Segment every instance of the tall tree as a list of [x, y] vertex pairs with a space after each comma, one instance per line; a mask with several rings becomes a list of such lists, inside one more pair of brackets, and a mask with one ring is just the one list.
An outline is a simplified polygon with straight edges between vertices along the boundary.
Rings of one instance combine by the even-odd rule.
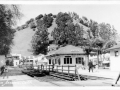
[[98, 23], [92, 20], [89, 21], [89, 26], [90, 30], [92, 33], [93, 38], [99, 37], [98, 36], [98, 32], [99, 34], [98, 29]]
[[37, 55], [41, 53], [44, 54], [48, 53], [47, 52], [47, 49], [49, 40], [48, 35], [49, 34], [47, 30], [48, 30], [47, 27], [44, 26], [44, 22], [41, 20], [40, 19], [37, 23], [37, 30], [33, 37], [31, 42], [32, 44], [32, 48], [33, 54]]
[[22, 15], [20, 11], [19, 12], [19, 7], [16, 5], [5, 5], [1, 4], [0, 7], [0, 24], [1, 22], [0, 27], [0, 54], [4, 54], [5, 55], [9, 53], [11, 48], [11, 46], [13, 43], [12, 39], [13, 40], [15, 30], [13, 28], [14, 25], [16, 25], [17, 20], [20, 19], [20, 18]]
[[[98, 64], [100, 59], [102, 53], [103, 53], [104, 50], [105, 52], [105, 48], [104, 48], [107, 43], [111, 44], [111, 45], [114, 44], [113, 42], [115, 42], [116, 34], [117, 34], [115, 29], [111, 27], [111, 25], [110, 24], [100, 23], [98, 26], [98, 30], [99, 34], [98, 32], [98, 37], [95, 38], [94, 43], [94, 47], [97, 48], [98, 58]], [[109, 43], [110, 42], [112, 41], [112, 42], [113, 43]]]
[[77, 45], [81, 44], [81, 42], [83, 38], [83, 27], [82, 27], [78, 24], [74, 24], [73, 21], [74, 18], [71, 18], [75, 16], [71, 15], [71, 13], [68, 13], [70, 14], [59, 12], [61, 13], [58, 13], [56, 20], [57, 27], [53, 30], [52, 34], [54, 41], [55, 39], [56, 44], [61, 45], [62, 45], [66, 44], [64, 45], [68, 44]]

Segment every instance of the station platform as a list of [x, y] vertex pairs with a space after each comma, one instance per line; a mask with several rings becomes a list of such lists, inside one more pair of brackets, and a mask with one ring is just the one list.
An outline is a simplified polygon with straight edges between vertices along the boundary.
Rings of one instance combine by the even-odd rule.
[[[0, 87], [39, 87], [41, 86], [46, 87], [53, 86], [51, 87], [56, 86], [54, 87], [58, 86], [57, 87], [61, 86], [65, 87], [63, 86], [70, 86], [68, 87], [75, 86], [85, 87], [88, 86], [86, 87], [91, 86], [106, 86], [111, 87], [111, 85], [113, 81], [114, 80], [93, 80], [79, 81], [48, 81], [50, 82], [40, 81], [36, 80], [36, 79], [26, 75], [18, 75], [16, 76], [8, 76], [10, 77], [3, 79], [4, 78], [0, 77]], [[120, 83], [117, 85], [120, 86]]]

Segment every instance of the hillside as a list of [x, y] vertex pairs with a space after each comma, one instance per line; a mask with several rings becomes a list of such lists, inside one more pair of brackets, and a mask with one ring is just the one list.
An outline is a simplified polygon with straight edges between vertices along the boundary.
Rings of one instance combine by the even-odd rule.
[[36, 32], [31, 29], [30, 28], [30, 27], [27, 28], [16, 32], [15, 35], [13, 42], [14, 42], [14, 46], [12, 46], [11, 53], [15, 53], [22, 54], [24, 56], [29, 56], [33, 53], [29, 51], [28, 50], [32, 47], [30, 46], [31, 44], [32, 37], [34, 34]]
[[[55, 27], [59, 27], [60, 24], [69, 23], [72, 21], [72, 23], [75, 25], [79, 25], [81, 29], [82, 27], [83, 29], [83, 38], [86, 39], [90, 36], [93, 37], [93, 35], [89, 28], [89, 23], [85, 23], [87, 22], [87, 20], [84, 16], [84, 18], [74, 18], [79, 16], [76, 15], [76, 14], [72, 16], [76, 16], [75, 17], [71, 19], [68, 14], [64, 13], [61, 13], [61, 12], [56, 16], [57, 15], [52, 15], [51, 13], [47, 15], [46, 14], [44, 15], [41, 14], [36, 17], [37, 18], [32, 18], [25, 23], [25, 24], [21, 26], [16, 28], [16, 31], [15, 36], [13, 42], [14, 42], [14, 46], [12, 46], [11, 54], [12, 53], [22, 54], [22, 56], [31, 56], [32, 54], [32, 52], [30, 52], [31, 48], [31, 44], [32, 38], [35, 33], [37, 30], [37, 28], [39, 28], [39, 32], [38, 30], [37, 34], [40, 35], [41, 41], [42, 39], [44, 40], [40, 42], [42, 42], [46, 40], [47, 39], [44, 39], [45, 34], [47, 37], [47, 34], [50, 41], [54, 40], [53, 39], [53, 36], [52, 38], [51, 34]], [[36, 49], [38, 53], [38, 54], [42, 52], [39, 52], [40, 50], [42, 51], [46, 51], [41, 49], [45, 48], [47, 49], [47, 46], [44, 46], [45, 45], [44, 43], [43, 47], [40, 49], [39, 49], [39, 45], [37, 49]], [[44, 28], [43, 28], [40, 26], [45, 25], [45, 27], [47, 27], [49, 35], [44, 32], [43, 34]], [[115, 41], [119, 42], [119, 38], [118, 40]], [[64, 20], [68, 20], [67, 22]], [[60, 36], [55, 35], [58, 37]], [[38, 38], [36, 36], [34, 37]], [[65, 30], [67, 30], [66, 28]], [[69, 30], [71, 29], [67, 29]], [[69, 32], [71, 31], [67, 31]], [[63, 31], [62, 33], [64, 33]], [[61, 28], [60, 29], [61, 31]], [[59, 38], [58, 39], [59, 41]]]
[[[15, 33], [15, 36], [13, 41], [14, 43], [13, 47], [12, 45], [11, 53], [15, 53], [20, 54], [24, 56], [31, 56], [32, 54], [33, 53], [28, 50], [31, 49], [31, 45], [30, 47], [31, 43], [32, 37], [35, 33], [35, 31], [33, 31], [30, 27], [30, 26], [26, 28], [18, 31]], [[51, 35], [51, 32], [55, 29], [53, 28], [57, 27], [57, 24], [55, 23], [55, 19], [54, 19], [51, 27], [49, 28], [48, 29], [49, 34], [50, 32], [49, 37], [49, 39], [53, 39]], [[87, 29], [84, 25], [80, 24], [78, 25], [83, 26], [83, 27], [86, 32]]]

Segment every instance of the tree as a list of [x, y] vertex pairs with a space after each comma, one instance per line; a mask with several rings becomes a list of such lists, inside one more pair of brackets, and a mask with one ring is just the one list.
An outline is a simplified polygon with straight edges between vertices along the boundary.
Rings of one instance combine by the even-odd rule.
[[31, 22], [30, 27], [31, 29], [35, 29], [36, 27], [36, 26], [35, 22]]
[[71, 18], [75, 20], [79, 20], [80, 19], [78, 14], [74, 12], [70, 12], [68, 13], [71, 17]]
[[44, 22], [40, 20], [38, 20], [37, 25], [37, 30], [35, 34], [32, 39], [31, 44], [32, 42], [32, 46], [33, 54], [37, 55], [41, 53], [44, 54], [45, 54], [47, 53], [47, 49], [49, 40], [48, 35], [49, 34], [46, 27], [44, 26]]
[[16, 5], [5, 5], [1, 4], [0, 7], [0, 23], [1, 21], [0, 28], [0, 54], [6, 55], [7, 54], [10, 52], [11, 45], [13, 44], [13, 40], [12, 42], [14, 36], [14, 32], [15, 30], [13, 28], [14, 25], [16, 25], [16, 22], [18, 18], [19, 20], [22, 15], [19, 10], [19, 7]]
[[117, 44], [115, 40], [110, 40], [106, 42], [103, 47], [104, 51], [107, 49], [112, 47]]
[[38, 15], [35, 19], [36, 20], [38, 20], [42, 18], [44, 16], [42, 14]]
[[59, 14], [58, 12], [56, 19], [56, 23], [58, 27], [60, 26], [65, 27], [67, 23], [68, 22], [72, 22], [72, 19], [69, 14], [60, 12]]
[[33, 22], [34, 22], [34, 19], [32, 18], [25, 23], [28, 25]]
[[49, 15], [44, 15], [43, 18], [43, 20], [45, 27], [50, 28], [48, 27], [52, 26], [53, 18], [51, 14], [47, 14]]
[[[104, 50], [105, 49], [104, 46], [106, 46], [107, 45], [107, 48], [112, 46], [111, 45], [114, 45], [115, 44], [115, 39], [116, 39], [117, 31], [114, 29], [114, 27], [111, 27], [111, 25], [110, 24], [100, 23], [98, 29], [99, 29], [99, 36], [101, 38], [102, 41], [102, 45], [100, 44], [96, 45], [99, 46], [102, 49]], [[109, 46], [110, 45], [110, 46]]]
[[115, 32], [117, 32], [114, 28], [113, 26], [112, 28], [110, 24], [100, 23], [99, 26], [99, 34], [100, 36], [104, 41], [115, 40], [116, 35], [117, 33]]
[[78, 45], [78, 42], [80, 45], [80, 43], [83, 38], [83, 27], [82, 27], [78, 24], [74, 24], [73, 22], [73, 18], [71, 18], [75, 16], [72, 16], [72, 12], [70, 17], [70, 12], [69, 14], [60, 12], [61, 13], [58, 13], [56, 20], [57, 27], [55, 28], [54, 29], [52, 33], [50, 34], [52, 35], [54, 40], [56, 44], [61, 45], [71, 44], [74, 45]]
[[93, 38], [99, 37], [98, 36], [98, 32], [99, 34], [98, 29], [98, 23], [92, 20], [90, 20], [89, 25], [90, 30], [92, 33]]
[[86, 66], [88, 66], [89, 58], [89, 56], [92, 50], [92, 46], [91, 45], [89, 46], [84, 46], [84, 50], [87, 56], [88, 60], [86, 64]]
[[72, 23], [69, 24], [64, 27], [61, 26], [54, 29], [54, 31], [52, 33], [53, 38], [56, 44], [60, 45], [64, 45], [68, 44], [77, 45], [82, 44], [83, 34], [83, 28], [77, 24], [75, 25]]
[[86, 53], [87, 55], [92, 51], [91, 48], [95, 51], [97, 52], [98, 61], [98, 65], [99, 63], [100, 57], [99, 59], [100, 55], [104, 52], [102, 51], [105, 51], [105, 48], [104, 48], [107, 43], [112, 40], [113, 43], [115, 40], [116, 34], [116, 30], [113, 28], [111, 28], [110, 24], [101, 23], [99, 24], [96, 22], [92, 20], [90, 20], [89, 23], [89, 29], [92, 34], [92, 38], [89, 33], [88, 35], [89, 37], [85, 41], [84, 45], [86, 46], [87, 44], [87, 48], [85, 48]]

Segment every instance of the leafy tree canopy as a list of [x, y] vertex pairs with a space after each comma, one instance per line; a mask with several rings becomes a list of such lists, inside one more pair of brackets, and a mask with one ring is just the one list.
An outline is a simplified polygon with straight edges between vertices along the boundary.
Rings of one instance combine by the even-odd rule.
[[0, 54], [4, 54], [5, 55], [9, 53], [11, 48], [11, 46], [13, 43], [12, 39], [13, 40], [15, 30], [13, 29], [13, 25], [16, 25], [16, 21], [18, 18], [19, 20], [22, 15], [19, 10], [19, 7], [16, 5], [5, 5], [1, 4], [0, 7], [0, 24], [1, 22], [0, 27]]
[[[54, 20], [57, 25], [57, 27], [53, 28], [52, 33], [49, 33], [52, 35], [53, 39], [52, 43], [54, 43], [58, 45], [63, 45], [70, 44], [78, 46], [80, 46], [84, 47], [84, 48], [88, 54], [94, 49], [92, 48], [103, 48], [103, 47], [107, 41], [114, 40], [115, 40], [116, 33], [117, 34], [115, 29], [109, 24], [101, 23], [100, 24], [95, 21], [94, 21], [90, 19], [90, 21], [87, 17], [83, 16], [81, 19], [75, 12], [71, 13], [72, 12], [66, 13], [60, 12], [56, 15], [54, 15], [51, 13], [47, 15], [46, 14], [44, 15], [41, 14], [37, 17], [36, 18], [37, 27], [36, 27], [38, 31], [37, 30], [34, 36], [32, 41], [33, 49], [36, 54], [40, 53], [44, 53], [47, 52], [47, 46], [48, 46], [50, 41], [49, 40], [48, 35], [49, 35], [48, 31], [51, 26], [52, 26], [53, 20]], [[87, 38], [84, 38], [85, 32], [87, 36]], [[84, 30], [84, 26], [85, 27], [89, 28], [86, 30]]]

